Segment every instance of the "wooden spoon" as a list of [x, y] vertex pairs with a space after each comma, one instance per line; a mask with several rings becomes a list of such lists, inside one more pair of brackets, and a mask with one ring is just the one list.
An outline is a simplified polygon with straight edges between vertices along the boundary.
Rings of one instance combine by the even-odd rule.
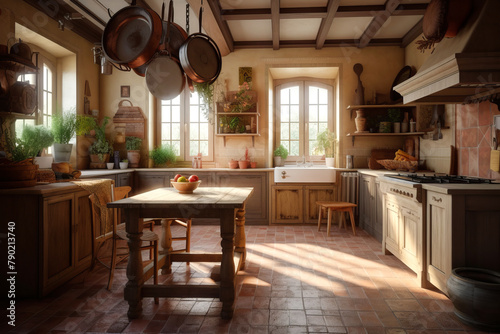
[[363, 67], [362, 64], [358, 63], [356, 63], [353, 68], [354, 71], [357, 75], [358, 76], [358, 80], [360, 80], [360, 76], [363, 71]]

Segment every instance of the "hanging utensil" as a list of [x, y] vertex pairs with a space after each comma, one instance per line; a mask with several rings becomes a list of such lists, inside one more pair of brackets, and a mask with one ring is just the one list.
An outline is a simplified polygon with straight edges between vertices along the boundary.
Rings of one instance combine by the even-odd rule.
[[151, 10], [136, 6], [130, 6], [122, 9], [112, 16], [106, 25], [103, 33], [102, 42], [102, 48], [107, 58], [114, 63], [123, 65], [126, 64], [132, 68], [136, 68], [142, 66], [150, 60], [157, 50], [159, 46], [163, 29], [161, 19], [157, 13]]
[[220, 51], [217, 45], [209, 36], [202, 33], [202, 20], [203, 6], [201, 6], [199, 13], [199, 33], [195, 33], [190, 35], [180, 48], [179, 57], [182, 67], [189, 78], [198, 83], [203, 83], [207, 82], [212, 83], [216, 80], [220, 73], [222, 64]]
[[[185, 84], [185, 76], [180, 65], [178, 60], [173, 57], [167, 50], [158, 51], [149, 64], [145, 72], [146, 82], [149, 91], [156, 97], [163, 100], [168, 100], [176, 97], [183, 91]], [[171, 28], [172, 30], [171, 20], [173, 13], [173, 1], [171, 0], [169, 6], [168, 20], [166, 36], [168, 44]]]

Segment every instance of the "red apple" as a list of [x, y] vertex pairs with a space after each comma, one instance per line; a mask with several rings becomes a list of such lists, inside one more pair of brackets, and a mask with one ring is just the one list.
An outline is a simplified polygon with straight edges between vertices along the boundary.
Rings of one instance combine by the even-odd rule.
[[183, 175], [179, 174], [176, 174], [174, 178], [174, 182], [177, 182], [178, 178], [179, 178]]
[[199, 179], [200, 178], [196, 175], [192, 175], [188, 178], [189, 182], [197, 182]]

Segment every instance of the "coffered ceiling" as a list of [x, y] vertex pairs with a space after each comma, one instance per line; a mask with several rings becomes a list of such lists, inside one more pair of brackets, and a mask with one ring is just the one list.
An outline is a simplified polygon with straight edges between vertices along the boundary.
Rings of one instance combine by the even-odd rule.
[[[191, 6], [189, 11], [190, 33], [198, 32], [198, 11], [203, 1], [203, 30], [214, 39], [224, 55], [237, 49], [252, 48], [271, 48], [275, 50], [293, 47], [310, 47], [314, 48], [354, 46], [360, 48], [371, 46], [406, 46], [422, 32], [421, 22], [429, 0], [201, 0], [173, 0], [175, 9], [174, 21], [182, 27], [186, 28], [186, 2]], [[100, 42], [103, 30], [111, 14], [130, 4], [133, 0], [57, 0], [58, 6], [57, 10], [44, 8], [39, 0], [24, 0], [33, 6], [47, 13], [66, 28], [74, 31], [93, 43]], [[163, 0], [136, 0], [137, 5], [150, 8], [161, 15]]]

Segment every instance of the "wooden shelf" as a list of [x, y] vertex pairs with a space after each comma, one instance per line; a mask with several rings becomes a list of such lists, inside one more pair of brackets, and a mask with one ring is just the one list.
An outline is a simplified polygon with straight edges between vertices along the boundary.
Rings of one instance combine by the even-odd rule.
[[349, 133], [345, 136], [350, 137], [352, 137], [352, 145], [354, 145], [355, 137], [358, 136], [376, 137], [378, 136], [382, 137], [383, 136], [420, 136], [425, 134], [425, 132], [408, 132], [404, 133]]
[[260, 134], [258, 133], [226, 133], [224, 134], [216, 134], [217, 137], [223, 137], [224, 143], [224, 147], [226, 147], [226, 137], [251, 137], [252, 139], [252, 147], [254, 147], [254, 143], [255, 137], [260, 136]]
[[385, 104], [381, 105], [349, 105], [346, 110], [366, 109], [374, 109], [378, 108], [382, 109], [387, 108], [410, 108], [415, 107], [418, 105], [416, 104]]

